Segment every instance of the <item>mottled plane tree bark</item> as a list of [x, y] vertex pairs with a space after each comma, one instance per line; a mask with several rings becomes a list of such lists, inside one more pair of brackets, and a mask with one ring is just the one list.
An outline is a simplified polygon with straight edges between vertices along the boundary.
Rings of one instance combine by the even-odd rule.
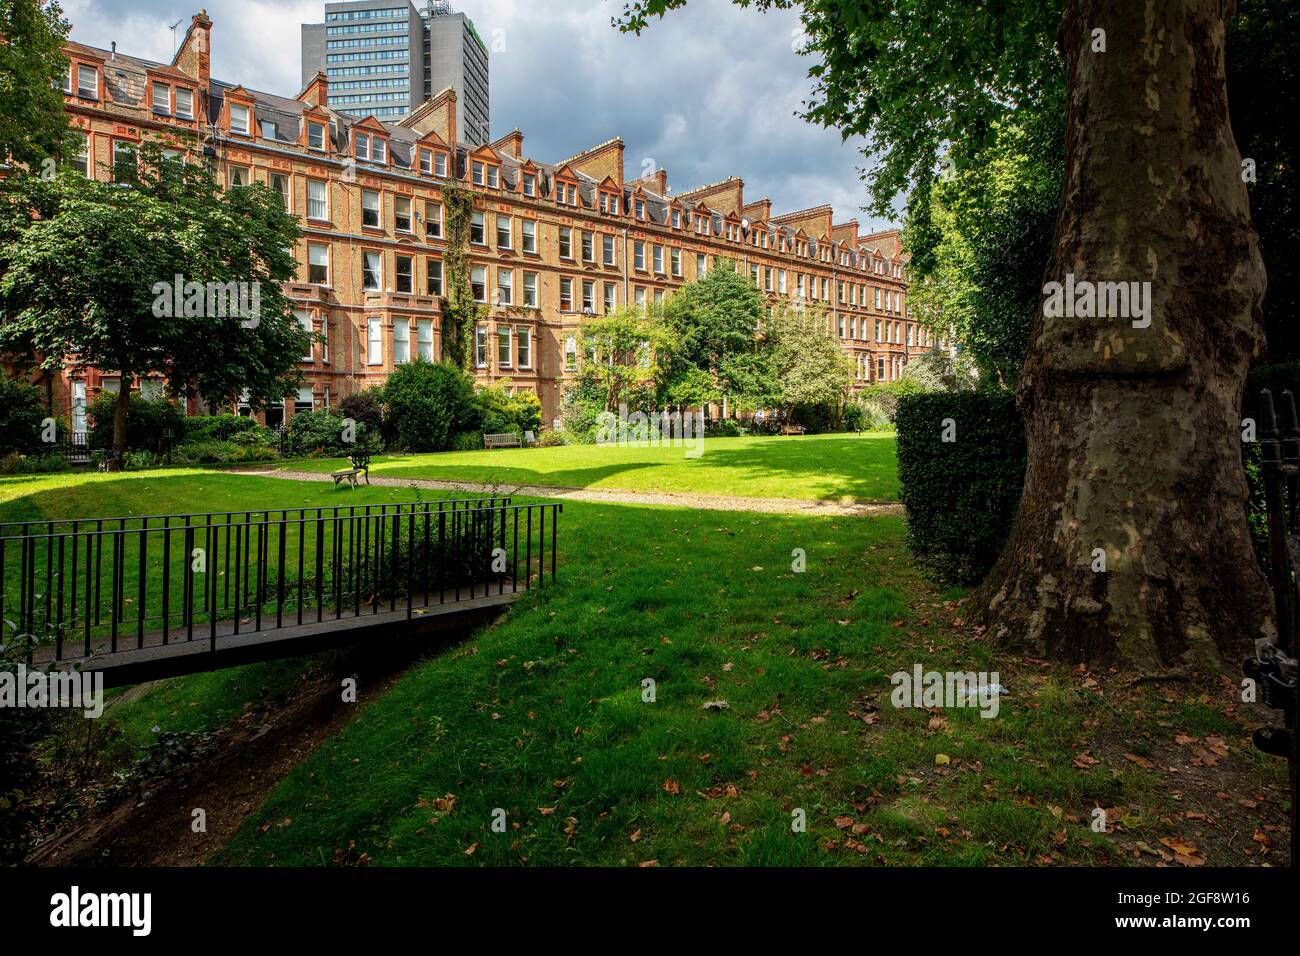
[[1037, 317], [1017, 393], [1027, 427], [1029, 465], [1020, 508], [1002, 557], [974, 597], [996, 641], [1027, 645], [1056, 658], [1113, 662], [1149, 671], [1188, 661], [1219, 663], [1270, 627], [1271, 601], [1252, 551], [1243, 504], [1247, 491], [1241, 460], [1241, 399], [1249, 364], [1263, 349], [1264, 271], [1229, 117], [1223, 45], [1232, 3], [1220, 0], [1071, 0], [1060, 25], [1058, 43], [1067, 63], [1066, 157], [1062, 209], [1045, 281], [1149, 282], [1148, 317]]

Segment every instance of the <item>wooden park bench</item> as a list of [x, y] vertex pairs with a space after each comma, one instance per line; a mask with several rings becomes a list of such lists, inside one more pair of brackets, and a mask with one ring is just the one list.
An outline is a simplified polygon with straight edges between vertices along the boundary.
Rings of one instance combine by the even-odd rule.
[[357, 452], [349, 456], [349, 460], [353, 467], [350, 469], [331, 473], [335, 489], [343, 482], [349, 482], [352, 488], [358, 487], [358, 475], [364, 475], [366, 484], [370, 485], [368, 473], [370, 458], [370, 453]]
[[484, 434], [484, 445], [485, 449], [490, 450], [496, 448], [518, 448], [522, 446], [519, 436], [513, 433], [506, 433], [502, 434]]
[[801, 425], [793, 424], [784, 424], [781, 429], [781, 435], [806, 435], [806, 427]]

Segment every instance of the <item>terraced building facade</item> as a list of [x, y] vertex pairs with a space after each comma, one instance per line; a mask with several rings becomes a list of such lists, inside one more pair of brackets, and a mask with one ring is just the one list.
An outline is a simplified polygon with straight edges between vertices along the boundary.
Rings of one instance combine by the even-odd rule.
[[[475, 209], [468, 255], [473, 292], [487, 307], [487, 319], [475, 330], [474, 359], [478, 380], [536, 392], [547, 424], [558, 416], [563, 392], [580, 369], [579, 330], [585, 317], [661, 300], [726, 259], [736, 260], [773, 304], [783, 300], [819, 303], [855, 370], [855, 384], [899, 378], [910, 359], [932, 347], [929, 333], [908, 317], [906, 266], [896, 231], [863, 235], [854, 219], [838, 221], [829, 205], [780, 214], [768, 198], [748, 199], [740, 177], [680, 192], [671, 190], [664, 169], [635, 179], [625, 176], [624, 143], [616, 137], [554, 163], [529, 158], [519, 129], [480, 147], [457, 141], [457, 94], [444, 89], [395, 124], [330, 109], [327, 76], [318, 73], [293, 99], [258, 91], [211, 77], [212, 20], [196, 14], [172, 63], [160, 63], [71, 43], [64, 92], [70, 120], [83, 137], [77, 168], [101, 179], [127, 174], [143, 140], [185, 134], [196, 161], [212, 162], [226, 186], [266, 183], [300, 219], [305, 235], [297, 250], [301, 274], [287, 289], [301, 323], [321, 337], [303, 361], [306, 386], [265, 413], [271, 425], [306, 409], [321, 408], [383, 381], [396, 365], [418, 355], [440, 357], [445, 238], [443, 191], [453, 181], [474, 192]], [[51, 397], [77, 421], [78, 407], [116, 384], [113, 370], [92, 370], [51, 383]]]

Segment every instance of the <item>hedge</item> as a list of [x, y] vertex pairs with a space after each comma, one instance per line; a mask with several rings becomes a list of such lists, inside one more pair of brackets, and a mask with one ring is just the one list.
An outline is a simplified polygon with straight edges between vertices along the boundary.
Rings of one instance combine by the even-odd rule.
[[[898, 468], [902, 500], [907, 512], [909, 546], [919, 565], [944, 583], [966, 585], [977, 583], [990, 570], [1006, 540], [1019, 502], [1026, 466], [1026, 449], [1022, 422], [1011, 392], [942, 392], [900, 396], [896, 416]], [[953, 441], [944, 441], [946, 420], [951, 420]]]
[[39, 392], [36, 388], [8, 378], [0, 368], [0, 457], [12, 454], [33, 454], [42, 450], [42, 423], [46, 416]]

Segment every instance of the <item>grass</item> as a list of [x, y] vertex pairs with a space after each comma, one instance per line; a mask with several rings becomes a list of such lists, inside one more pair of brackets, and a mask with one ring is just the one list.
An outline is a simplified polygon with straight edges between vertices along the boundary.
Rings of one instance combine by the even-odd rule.
[[[374, 475], [399, 479], [414, 478], [528, 484], [650, 492], [702, 493], [719, 495], [826, 500], [896, 500], [898, 495], [894, 437], [892, 433], [867, 433], [859, 437], [839, 434], [798, 437], [707, 438], [699, 458], [686, 458], [683, 449], [642, 445], [586, 445], [377, 457], [371, 465]], [[343, 467], [342, 459], [292, 463], [286, 466], [295, 470], [330, 471]]]
[[[902, 519], [789, 516], [568, 502], [560, 523], [559, 585], [527, 596], [495, 625], [415, 666], [289, 774], [216, 860], [249, 865], [696, 865], [1116, 863], [1135, 857], [1132, 839], [1155, 844], [1165, 832], [1182, 837], [1192, 773], [1179, 775], [1173, 796], [1163, 770], [1174, 733], [1223, 734], [1256, 795], [1281, 780], [1281, 765], [1256, 759], [1247, 742], [1247, 721], [1221, 696], [1163, 687], [1129, 703], [1078, 671], [999, 656], [961, 620], [960, 592], [939, 592], [909, 563]], [[403, 500], [412, 492], [386, 486], [339, 493], [328, 486], [233, 474], [172, 470], [128, 475], [0, 479], [0, 520]], [[168, 681], [125, 695], [104, 717], [118, 755], [145, 746], [159, 730], [207, 730], [231, 722], [256, 701], [285, 691], [308, 664], [286, 660]], [[918, 663], [928, 670], [998, 671], [1009, 692], [996, 719], [982, 719], [975, 710], [895, 710], [888, 675]], [[1094, 834], [1087, 824], [1094, 807], [1114, 808], [1125, 833]], [[1253, 841], [1238, 841], [1218, 862], [1245, 862]], [[806, 553], [806, 571], [793, 569], [796, 548]], [[818, 440], [786, 440], [812, 453]]]
[[[937, 730], [926, 712], [890, 709], [888, 675], [919, 660], [929, 669], [991, 669], [988, 648], [951, 637], [944, 601], [905, 561], [902, 521], [759, 516], [569, 503], [564, 515], [559, 586], [535, 596], [466, 645], [419, 665], [295, 770], [218, 859], [233, 864], [517, 865], [1014, 863], [1049, 857], [1076, 863], [1114, 860], [1114, 850], [1080, 824], [1060, 839], [1062, 807], [1086, 821], [1088, 808], [1143, 794], [1147, 784], [1141, 768], [1082, 775], [1070, 762], [1091, 707], [1068, 684], [1068, 675], [1019, 686], [996, 721], [958, 710]], [[793, 548], [807, 552], [806, 572], [791, 570]], [[791, 832], [795, 811], [807, 818], [807, 832]], [[704, 702], [726, 700], [726, 710], [705, 710]], [[646, 680], [654, 681], [654, 702], [646, 702]], [[503, 810], [506, 832], [491, 828]]]

